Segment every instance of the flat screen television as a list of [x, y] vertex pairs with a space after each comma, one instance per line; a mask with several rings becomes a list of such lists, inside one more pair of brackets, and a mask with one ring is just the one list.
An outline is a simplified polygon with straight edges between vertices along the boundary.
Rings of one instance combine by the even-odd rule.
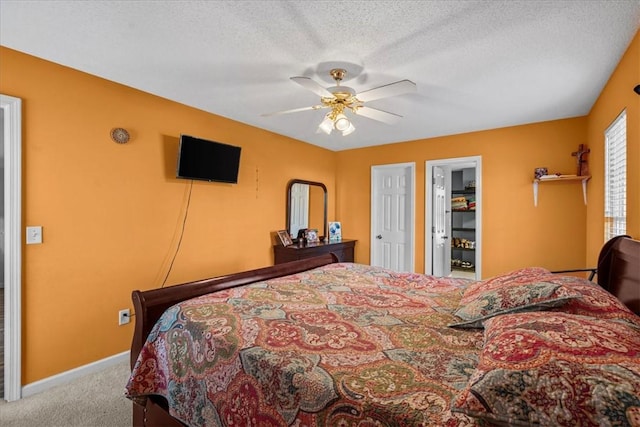
[[238, 176], [240, 159], [241, 147], [234, 146], [187, 135], [181, 135], [179, 145], [177, 171], [177, 178], [201, 180], [213, 182], [238, 183]]

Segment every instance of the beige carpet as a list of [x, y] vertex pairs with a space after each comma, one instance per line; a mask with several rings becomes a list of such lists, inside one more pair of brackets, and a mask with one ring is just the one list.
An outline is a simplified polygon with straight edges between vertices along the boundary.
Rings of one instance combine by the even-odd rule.
[[124, 362], [99, 372], [77, 379], [67, 384], [56, 387], [44, 392], [13, 402], [0, 401], [0, 426], [5, 427], [126, 427], [131, 426], [132, 402], [124, 397], [124, 390], [129, 374], [129, 364]]

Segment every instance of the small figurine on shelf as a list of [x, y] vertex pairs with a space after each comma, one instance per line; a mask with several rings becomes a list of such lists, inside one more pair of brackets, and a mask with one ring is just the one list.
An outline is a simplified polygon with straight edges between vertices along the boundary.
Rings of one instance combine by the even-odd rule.
[[535, 168], [534, 173], [534, 175], [535, 179], [539, 179], [542, 177], [547, 175], [548, 173], [548, 168], [544, 167], [538, 167], [540, 168]]

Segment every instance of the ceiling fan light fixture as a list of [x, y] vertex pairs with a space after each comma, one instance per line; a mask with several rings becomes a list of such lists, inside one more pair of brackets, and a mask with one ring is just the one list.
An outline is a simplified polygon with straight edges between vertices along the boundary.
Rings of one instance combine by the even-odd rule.
[[349, 129], [352, 125], [350, 121], [348, 119], [344, 114], [341, 113], [336, 116], [334, 124], [336, 130], [343, 132]]
[[407, 79], [377, 87], [358, 93], [352, 88], [340, 84], [348, 72], [341, 68], [331, 69], [330, 74], [337, 85], [327, 88], [308, 77], [301, 76], [291, 77], [291, 80], [320, 97], [320, 104], [265, 114], [262, 116], [271, 116], [309, 110], [330, 109], [317, 128], [316, 133], [322, 132], [328, 135], [335, 129], [345, 136], [355, 132], [355, 127], [343, 112], [347, 110], [367, 118], [388, 124], [395, 124], [403, 116], [363, 105], [366, 102], [418, 91], [415, 83]]
[[352, 123], [349, 123], [349, 127], [346, 130], [342, 131], [342, 135], [345, 136], [349, 135], [350, 134], [354, 131], [355, 131], [355, 128]]
[[330, 134], [333, 128], [333, 122], [330, 117], [330, 114], [327, 114], [324, 119], [320, 124], [318, 128], [320, 130], [327, 134]]

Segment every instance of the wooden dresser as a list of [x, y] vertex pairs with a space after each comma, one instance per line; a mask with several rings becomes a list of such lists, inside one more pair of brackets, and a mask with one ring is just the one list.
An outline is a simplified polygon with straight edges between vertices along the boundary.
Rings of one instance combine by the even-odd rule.
[[342, 241], [326, 243], [322, 242], [310, 244], [303, 246], [299, 246], [296, 244], [286, 247], [279, 245], [273, 246], [274, 254], [274, 263], [278, 264], [308, 258], [328, 253], [334, 253], [338, 258], [340, 262], [354, 262], [354, 249], [356, 240], [343, 239]]

